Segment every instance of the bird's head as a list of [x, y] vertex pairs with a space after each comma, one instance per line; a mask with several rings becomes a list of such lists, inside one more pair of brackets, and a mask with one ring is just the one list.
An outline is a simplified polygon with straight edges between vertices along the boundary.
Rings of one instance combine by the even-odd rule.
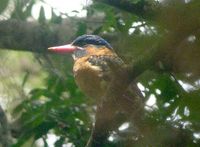
[[96, 35], [82, 35], [74, 40], [72, 43], [66, 45], [51, 47], [49, 49], [50, 51], [60, 53], [69, 53], [73, 54], [74, 62], [73, 70], [75, 79], [77, 84], [82, 91], [87, 95], [90, 97], [99, 98], [105, 93], [106, 86], [108, 85], [105, 83], [111, 79], [112, 74], [110, 74], [110, 69], [107, 63], [107, 62], [112, 60], [113, 62], [117, 64], [122, 63], [121, 59], [117, 57], [117, 55], [113, 50], [111, 46], [107, 41], [100, 37]]
[[72, 43], [65, 45], [60, 46], [56, 46], [48, 48], [51, 51], [59, 53], [72, 53], [75, 60], [76, 59], [82, 57], [88, 54], [90, 52], [87, 49], [88, 46], [94, 46], [94, 50], [98, 49], [99, 48], [104, 47], [110, 50], [113, 50], [112, 47], [107, 41], [100, 37], [96, 35], [84, 35], [77, 37]]

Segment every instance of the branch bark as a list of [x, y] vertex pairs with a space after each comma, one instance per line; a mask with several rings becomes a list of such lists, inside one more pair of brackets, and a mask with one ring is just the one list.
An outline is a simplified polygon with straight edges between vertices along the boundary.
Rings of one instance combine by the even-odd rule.
[[96, 0], [94, 1], [104, 3], [117, 8], [128, 12], [136, 15], [140, 17], [141, 18], [147, 18], [151, 17], [152, 18], [156, 13], [156, 9], [154, 8], [156, 8], [158, 3], [154, 2], [156, 3], [151, 3], [145, 0], [141, 0], [135, 3], [129, 0]]
[[73, 25], [73, 23], [68, 21], [62, 24], [51, 24], [51, 26], [47, 24], [45, 24], [41, 25], [36, 22], [26, 22], [18, 20], [14, 20], [12, 19], [10, 20], [4, 21], [0, 21], [0, 48], [3, 49], [13, 50], [24, 51], [28, 51], [38, 53], [42, 53], [47, 52], [47, 48], [50, 46], [56, 45], [57, 44], [61, 44], [71, 39], [75, 31]]
[[114, 69], [112, 69], [113, 73], [113, 78], [105, 94], [102, 98], [102, 102], [97, 106], [97, 111], [95, 117], [96, 117], [95, 124], [93, 128], [91, 136], [86, 147], [100, 147], [104, 146], [111, 131], [115, 131], [123, 122], [128, 121], [129, 121], [135, 124], [135, 128], [139, 128], [139, 123], [140, 125], [143, 115], [143, 107], [144, 109], [143, 99], [140, 93], [140, 90], [135, 86], [131, 86], [132, 94], [134, 95], [130, 95], [127, 91], [128, 87], [131, 85], [135, 85], [133, 81], [131, 73], [129, 68], [125, 65], [124, 66], [114, 67]]

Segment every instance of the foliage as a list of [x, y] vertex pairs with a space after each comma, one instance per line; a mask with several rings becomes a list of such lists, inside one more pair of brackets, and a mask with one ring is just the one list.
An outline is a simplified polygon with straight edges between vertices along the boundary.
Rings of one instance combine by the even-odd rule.
[[31, 15], [31, 11], [34, 4], [35, 4], [35, 0], [14, 0], [14, 4], [15, 4], [14, 10], [11, 15], [11, 17], [17, 19], [21, 20], [25, 20]]
[[[200, 113], [199, 69], [200, 65], [199, 59], [200, 55], [199, 49], [200, 41], [200, 35], [199, 31], [200, 23], [199, 19], [200, 11], [200, 2], [197, 0], [183, 1], [185, 0], [165, 0], [161, 2], [150, 0], [118, 0], [114, 1], [102, 0], [93, 0], [93, 3], [85, 8], [87, 12], [86, 18], [75, 18], [67, 16], [67, 20], [74, 24], [75, 32], [75, 37], [87, 33], [103, 35], [113, 46], [120, 57], [130, 65], [138, 61], [142, 61], [149, 56], [153, 56], [156, 53], [155, 61], [152, 66], [148, 67], [136, 80], [144, 96], [145, 112], [143, 128], [144, 136], [140, 138], [136, 138], [129, 136], [134, 129], [130, 127], [121, 132], [111, 132], [112, 139], [106, 146], [124, 146], [131, 140], [131, 146], [199, 146], [200, 142], [200, 123]], [[69, 142], [76, 146], [80, 147], [85, 145], [90, 135], [94, 112], [94, 101], [85, 97], [77, 88], [70, 70], [70, 65], [66, 64], [66, 60], [59, 60], [54, 56], [49, 56], [50, 60], [56, 65], [54, 70], [65, 73], [61, 77], [51, 72], [45, 81], [46, 88], [38, 88], [32, 89], [25, 100], [18, 105], [14, 111], [13, 118], [17, 114], [21, 114], [17, 121], [20, 125], [19, 133], [16, 138], [16, 142], [13, 146], [21, 146], [29, 139], [33, 137], [35, 141], [41, 138], [46, 145], [47, 134], [52, 133], [60, 137], [54, 144], [58, 147]], [[11, 14], [11, 18], [27, 21], [31, 14], [31, 9], [36, 1], [34, 0], [25, 1], [15, 0], [15, 9]], [[56, 15], [52, 7], [52, 20], [45, 19], [45, 12], [43, 7], [41, 7], [38, 22], [43, 26], [50, 30], [53, 26], [62, 24], [64, 20], [61, 15]], [[2, 5], [0, 8], [0, 14], [6, 7]], [[142, 9], [140, 9], [145, 2], [149, 3]], [[48, 59], [43, 59], [46, 64], [50, 64]], [[132, 7], [137, 8], [134, 14]], [[23, 84], [27, 81], [25, 76]], [[2, 4], [7, 5], [6, 1]]]
[[1, 1], [0, 12], [1, 13], [4, 11], [8, 4], [8, 1], [6, 0], [1, 0], [0, 3]]
[[[89, 135], [90, 118], [87, 111], [87, 100], [77, 89], [72, 77], [70, 75], [66, 80], [59, 79], [55, 76], [50, 76], [46, 79], [48, 87], [46, 88], [39, 88], [33, 89], [30, 93], [28, 98], [19, 105], [18, 105], [14, 111], [16, 113], [21, 112], [20, 122], [23, 122], [21, 129], [25, 131], [21, 132], [17, 142], [14, 146], [20, 146], [27, 141], [30, 137], [34, 137], [35, 141], [40, 138], [44, 138], [49, 133], [53, 133], [59, 136], [59, 139], [54, 143], [60, 146], [59, 144], [65, 144], [66, 141], [71, 142], [76, 146], [80, 146], [85, 143]], [[67, 137], [68, 140], [64, 139]], [[84, 136], [81, 134], [85, 134]]]

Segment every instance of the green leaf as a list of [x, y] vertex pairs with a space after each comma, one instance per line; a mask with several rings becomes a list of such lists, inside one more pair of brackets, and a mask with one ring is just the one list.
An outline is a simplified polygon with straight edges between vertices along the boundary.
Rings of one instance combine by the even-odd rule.
[[42, 24], [45, 23], [46, 20], [45, 15], [44, 7], [42, 6], [41, 6], [38, 20], [40, 21], [38, 22]]
[[184, 95], [184, 96], [181, 102], [180, 103], [180, 109], [181, 107], [184, 112], [184, 108], [187, 107], [188, 107], [189, 111], [189, 116], [187, 117], [186, 118], [193, 122], [198, 122], [200, 119], [200, 114], [199, 116], [200, 110], [200, 90], [194, 90], [196, 91], [192, 91]]
[[76, 25], [78, 25], [78, 29], [76, 33], [76, 36], [80, 36], [81, 35], [86, 34], [87, 28], [87, 26], [85, 22], [80, 22]]
[[64, 145], [65, 138], [63, 137], [61, 137], [54, 143], [55, 147], [62, 147], [63, 143]]
[[37, 139], [42, 137], [43, 135], [47, 134], [49, 130], [53, 128], [56, 124], [55, 122], [51, 121], [52, 122], [48, 121], [50, 122], [44, 122], [40, 124], [40, 125], [33, 129], [34, 132], [35, 130], [35, 137], [36, 141]]
[[62, 17], [60, 16], [58, 16], [55, 14], [53, 9], [51, 9], [51, 13], [52, 15], [51, 19], [51, 23], [60, 24], [62, 21]]
[[22, 84], [22, 87], [24, 87], [29, 77], [30, 73], [27, 71], [24, 76]]
[[9, 1], [10, 0], [0, 0], [0, 15], [2, 13], [7, 6]]

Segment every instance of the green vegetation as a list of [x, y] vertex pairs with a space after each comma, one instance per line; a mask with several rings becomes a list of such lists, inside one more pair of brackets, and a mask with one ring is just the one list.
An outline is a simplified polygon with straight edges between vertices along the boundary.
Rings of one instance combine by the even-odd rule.
[[[200, 146], [200, 92], [199, 88], [200, 70], [200, 0], [165, 0], [161, 1], [151, 0], [93, 0], [91, 4], [86, 5], [83, 9], [87, 11], [86, 17], [71, 17], [64, 13], [57, 14], [55, 8], [52, 8], [52, 15], [51, 19], [46, 19], [44, 8], [41, 7], [38, 20], [34, 20], [31, 15], [31, 10], [36, 3], [44, 0], [13, 0], [13, 3], [4, 0], [0, 0], [0, 46], [1, 50], [0, 79], [0, 95], [1, 107], [6, 108], [7, 112], [8, 122], [9, 129], [2, 125], [3, 120], [0, 119], [0, 145], [17, 147], [26, 146], [49, 146], [48, 142], [49, 136], [53, 134], [55, 139], [54, 146], [59, 147], [69, 144], [79, 147], [84, 147], [90, 136], [96, 110], [94, 99], [86, 97], [78, 88], [75, 83], [72, 72], [73, 63], [70, 56], [66, 55], [55, 55], [48, 53], [47, 49], [49, 46], [66, 43], [71, 41], [78, 36], [84, 34], [96, 34], [101, 36], [111, 43], [117, 53], [131, 68], [131, 73], [134, 75], [132, 81], [136, 81], [144, 97], [144, 112], [141, 123], [143, 128], [139, 134], [136, 128], [134, 122], [122, 122], [128, 129], [117, 129], [111, 132], [108, 140], [102, 147], [162, 146]], [[74, 13], [81, 13], [74, 10]], [[3, 132], [7, 132], [5, 136]]]

